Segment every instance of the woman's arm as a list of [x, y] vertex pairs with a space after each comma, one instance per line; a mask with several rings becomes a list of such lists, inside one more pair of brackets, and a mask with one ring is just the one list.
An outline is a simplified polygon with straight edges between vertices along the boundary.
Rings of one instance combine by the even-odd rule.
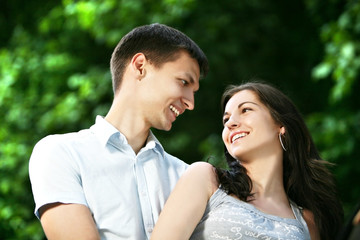
[[189, 239], [191, 235], [204, 213], [208, 200], [218, 187], [217, 179], [213, 166], [205, 162], [198, 162], [191, 165], [182, 176], [176, 185], [165, 205], [159, 217], [150, 240], [173, 239], [171, 240]]
[[304, 219], [307, 224], [310, 234], [311, 240], [320, 240], [320, 234], [317, 227], [315, 223], [314, 216], [312, 212], [306, 209], [303, 210], [303, 215]]

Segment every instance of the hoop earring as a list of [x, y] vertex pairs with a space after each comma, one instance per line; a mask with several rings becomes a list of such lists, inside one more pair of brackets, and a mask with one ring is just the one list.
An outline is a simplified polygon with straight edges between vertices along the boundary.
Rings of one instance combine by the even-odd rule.
[[279, 137], [280, 143], [284, 151], [287, 151], [286, 148], [285, 148], [281, 138], [281, 133], [279, 133]]

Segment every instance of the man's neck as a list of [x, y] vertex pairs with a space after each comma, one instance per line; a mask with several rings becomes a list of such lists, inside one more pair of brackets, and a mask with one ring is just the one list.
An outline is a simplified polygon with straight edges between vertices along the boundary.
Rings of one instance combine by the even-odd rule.
[[126, 138], [129, 144], [132, 148], [136, 154], [140, 151], [140, 149], [144, 146], [149, 134], [150, 126], [147, 126], [145, 122], [139, 117], [139, 113], [135, 111], [137, 109], [128, 105], [130, 104], [121, 104], [125, 101], [114, 101], [112, 106], [105, 118], [105, 119], [123, 134]]

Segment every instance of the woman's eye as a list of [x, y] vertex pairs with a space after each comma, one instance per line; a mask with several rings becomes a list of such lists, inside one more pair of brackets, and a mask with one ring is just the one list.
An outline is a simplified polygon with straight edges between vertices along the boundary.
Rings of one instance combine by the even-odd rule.
[[246, 113], [247, 112], [252, 110], [249, 108], [243, 108], [242, 111], [242, 113]]
[[225, 123], [230, 119], [228, 118], [223, 118], [223, 125], [227, 124]]

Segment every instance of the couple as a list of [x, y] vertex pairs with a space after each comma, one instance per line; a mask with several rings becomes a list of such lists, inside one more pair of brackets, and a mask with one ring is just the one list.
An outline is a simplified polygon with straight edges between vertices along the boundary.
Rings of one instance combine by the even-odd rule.
[[206, 76], [208, 65], [206, 57], [200, 48], [182, 32], [162, 24], [152, 24], [136, 28], [123, 37], [113, 52], [110, 63], [113, 83], [114, 99], [108, 114], [104, 117], [98, 116], [94, 125], [88, 129], [73, 133], [47, 136], [36, 144], [30, 159], [29, 171], [35, 203], [35, 214], [39, 218], [48, 239], [244, 239], [311, 239], [332, 239], [341, 225], [341, 206], [336, 196], [331, 174], [327, 170], [325, 162], [321, 160], [303, 120], [293, 103], [281, 92], [267, 84], [254, 82], [230, 87], [224, 94], [223, 140], [225, 145], [225, 155], [229, 165], [229, 170], [218, 169], [205, 162], [189, 165], [165, 152], [162, 146], [149, 129], [153, 128], [169, 131], [177, 117], [185, 111], [194, 109], [194, 94], [199, 88], [199, 79]]

